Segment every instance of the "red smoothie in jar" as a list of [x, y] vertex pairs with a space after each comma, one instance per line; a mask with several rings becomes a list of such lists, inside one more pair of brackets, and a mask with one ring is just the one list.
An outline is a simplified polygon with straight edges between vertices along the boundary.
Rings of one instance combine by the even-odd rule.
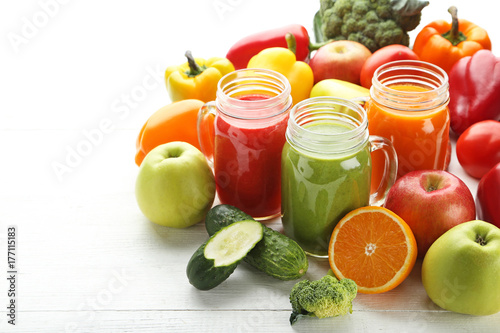
[[[249, 215], [262, 219], [280, 214], [281, 204], [281, 154], [285, 139], [285, 132], [288, 119], [288, 113], [284, 112], [277, 116], [260, 118], [251, 120], [234, 118], [219, 113], [215, 120], [215, 142], [214, 163], [217, 191], [221, 203], [232, 205], [239, 208]], [[268, 96], [251, 94], [237, 97], [243, 101], [255, 101], [268, 99]], [[258, 109], [251, 116], [258, 116]]]

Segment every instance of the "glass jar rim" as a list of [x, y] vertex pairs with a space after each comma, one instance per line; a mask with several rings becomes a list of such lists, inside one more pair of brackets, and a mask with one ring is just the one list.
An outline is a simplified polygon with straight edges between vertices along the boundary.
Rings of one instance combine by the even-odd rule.
[[424, 71], [431, 72], [437, 76], [441, 76], [443, 82], [448, 82], [448, 74], [440, 67], [431, 63], [420, 60], [396, 60], [384, 64], [378, 67], [375, 71], [373, 75], [373, 80], [376, 80], [382, 74], [388, 71], [393, 69], [405, 67], [411, 67], [414, 69], [418, 69]]
[[[397, 60], [382, 65], [375, 70], [372, 80], [372, 85], [370, 89], [370, 94], [373, 99], [380, 104], [389, 104], [391, 108], [403, 111], [427, 111], [448, 103], [449, 99], [449, 86], [447, 73], [440, 67], [431, 63], [419, 60]], [[404, 90], [394, 89], [393, 86], [398, 84], [420, 86], [427, 89], [424, 90]]]
[[[368, 141], [368, 118], [366, 113], [362, 106], [354, 101], [341, 98], [328, 96], [322, 96], [306, 99], [296, 104], [291, 110], [286, 133], [287, 140], [293, 145], [305, 150], [315, 152], [320, 152], [315, 147], [319, 144], [328, 153], [344, 153], [357, 149], [363, 144]], [[312, 119], [312, 121], [318, 121], [333, 120], [351, 125], [352, 129], [339, 133], [326, 133], [314, 131], [303, 126], [305, 121], [311, 120], [304, 118], [312, 111], [320, 111], [323, 116]], [[337, 111], [339, 107], [344, 107], [352, 111], [360, 117], [357, 119], [351, 115]], [[308, 143], [301, 142], [300, 137], [306, 138]]]
[[[286, 112], [292, 104], [291, 91], [291, 86], [287, 78], [282, 74], [274, 70], [254, 68], [243, 68], [245, 69], [236, 70], [225, 75], [220, 79], [217, 85], [216, 102], [217, 107], [224, 115], [241, 120], [265, 119], [277, 116]], [[252, 100], [244, 100], [237, 98], [231, 96], [235, 93], [254, 90], [258, 86], [264, 90], [272, 93], [271, 97]], [[268, 114], [263, 115], [263, 110], [269, 110]], [[252, 114], [252, 110], [259, 110], [256, 114]]]

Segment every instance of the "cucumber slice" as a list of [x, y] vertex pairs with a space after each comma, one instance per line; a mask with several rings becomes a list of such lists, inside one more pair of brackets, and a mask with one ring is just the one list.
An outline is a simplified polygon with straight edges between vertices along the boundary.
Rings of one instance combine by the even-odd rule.
[[204, 254], [207, 259], [214, 259], [214, 267], [226, 266], [243, 259], [246, 255], [263, 237], [263, 227], [261, 223], [250, 220], [245, 220], [231, 225], [222, 229], [212, 237], [208, 241], [205, 247]]
[[191, 258], [187, 266], [186, 272], [190, 283], [197, 288], [201, 290], [208, 290], [215, 287], [227, 279], [234, 271], [239, 263], [247, 254], [263, 238], [263, 224], [254, 220], [239, 221], [219, 230], [197, 249]]

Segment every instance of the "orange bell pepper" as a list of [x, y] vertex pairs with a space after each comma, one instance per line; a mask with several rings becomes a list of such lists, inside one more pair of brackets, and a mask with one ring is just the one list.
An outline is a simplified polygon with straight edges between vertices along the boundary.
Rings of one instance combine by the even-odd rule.
[[448, 73], [456, 62], [463, 57], [472, 55], [479, 50], [484, 49], [491, 50], [491, 42], [486, 30], [471, 22], [466, 20], [457, 18], [457, 8], [453, 6], [448, 10], [452, 16], [452, 22], [450, 23], [444, 20], [439, 20], [432, 22], [424, 27], [419, 33], [416, 38], [413, 47], [413, 51], [419, 56], [420, 60], [432, 63], [440, 67]]
[[151, 115], [149, 119], [144, 124], [137, 138], [136, 145], [136, 151], [135, 162], [139, 167], [148, 152], [159, 145], [173, 141], [183, 141], [191, 144], [200, 149], [198, 138], [197, 125], [197, 117], [199, 109], [205, 104], [202, 101], [194, 99], [188, 99], [169, 104], [161, 108]]

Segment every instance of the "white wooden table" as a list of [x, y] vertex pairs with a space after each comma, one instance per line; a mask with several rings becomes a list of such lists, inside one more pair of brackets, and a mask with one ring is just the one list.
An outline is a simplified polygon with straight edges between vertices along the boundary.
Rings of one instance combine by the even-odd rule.
[[[188, 48], [198, 57], [224, 56], [228, 48], [243, 35], [292, 23], [304, 24], [312, 34], [312, 18], [319, 5], [319, 1], [263, 1], [221, 0], [170, 2], [157, 0], [143, 1], [33, 1], [3, 2], [0, 8], [2, 42], [0, 117], [0, 265], [3, 274], [0, 280], [0, 332], [280, 332], [344, 331], [373, 332], [493, 331], [500, 326], [500, 314], [484, 317], [467, 316], [440, 310], [429, 300], [421, 284], [419, 261], [408, 279], [396, 289], [381, 295], [358, 295], [354, 302], [353, 313], [345, 317], [324, 319], [309, 318], [298, 321], [292, 328], [289, 323], [290, 307], [288, 294], [295, 281], [278, 281], [242, 264], [228, 280], [211, 291], [199, 291], [189, 284], [185, 274], [186, 265], [192, 253], [207, 237], [203, 223], [181, 230], [156, 226], [143, 217], [135, 202], [134, 185], [138, 168], [134, 165], [135, 142], [139, 129], [150, 114], [169, 102], [163, 82], [163, 71], [167, 66], [184, 62], [184, 53]], [[486, 0], [458, 1], [433, 1], [423, 12], [422, 24], [438, 18], [448, 19], [447, 8], [453, 3], [459, 7], [459, 15], [481, 25], [489, 31], [495, 50], [500, 50], [500, 32], [497, 15]], [[7, 229], [16, 226], [16, 326], [8, 324], [9, 288], [7, 258]], [[310, 259], [310, 267], [305, 277], [314, 280], [325, 275], [329, 267], [326, 261]], [[450, 170], [465, 181], [475, 195], [477, 182], [463, 173], [454, 153]], [[269, 225], [279, 230], [279, 219]]]

